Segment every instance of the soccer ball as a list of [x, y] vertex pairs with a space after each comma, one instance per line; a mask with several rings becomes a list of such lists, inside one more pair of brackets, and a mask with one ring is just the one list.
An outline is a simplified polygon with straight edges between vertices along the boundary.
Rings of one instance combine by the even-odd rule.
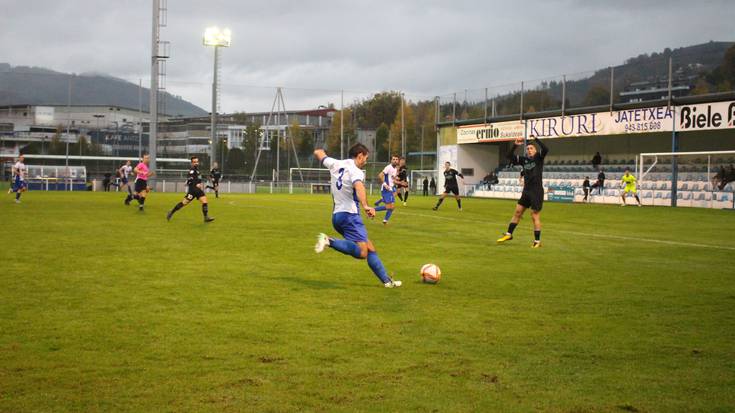
[[441, 271], [439, 267], [434, 264], [426, 264], [421, 267], [420, 274], [422, 278], [422, 281], [426, 283], [435, 284], [439, 282], [441, 278]]

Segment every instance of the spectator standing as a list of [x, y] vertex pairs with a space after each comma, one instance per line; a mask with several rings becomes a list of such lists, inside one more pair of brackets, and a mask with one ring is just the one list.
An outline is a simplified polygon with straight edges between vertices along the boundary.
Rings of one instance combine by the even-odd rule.
[[593, 156], [592, 160], [592, 164], [593, 168], [598, 169], [598, 168], [602, 161], [601, 155], [599, 151]]
[[589, 202], [589, 197], [590, 189], [591, 185], [590, 184], [589, 177], [585, 177], [583, 184], [584, 197], [583, 202]]

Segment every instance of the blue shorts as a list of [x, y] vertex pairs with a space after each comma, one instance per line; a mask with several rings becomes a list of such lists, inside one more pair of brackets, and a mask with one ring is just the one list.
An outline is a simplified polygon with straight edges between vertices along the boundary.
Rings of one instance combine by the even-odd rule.
[[26, 183], [18, 176], [16, 176], [14, 182], [12, 186], [12, 190], [15, 192], [19, 191], [20, 189], [25, 188], [27, 187]]
[[122, 185], [127, 185], [128, 183], [128, 179], [126, 177], [122, 177], [121, 180]]
[[389, 204], [395, 203], [395, 201], [394, 192], [391, 190], [387, 190], [383, 188], [381, 192], [382, 199], [384, 203]]
[[361, 218], [360, 214], [353, 214], [346, 212], [340, 212], [333, 214], [333, 228], [347, 240], [355, 242], [367, 242], [368, 240], [367, 231]]

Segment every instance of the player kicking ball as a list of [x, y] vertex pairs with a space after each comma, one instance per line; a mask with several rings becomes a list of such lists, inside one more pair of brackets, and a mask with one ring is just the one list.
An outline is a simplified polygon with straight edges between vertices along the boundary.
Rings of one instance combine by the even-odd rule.
[[214, 218], [208, 216], [208, 203], [207, 198], [202, 188], [202, 182], [199, 170], [198, 171], [199, 161], [198, 157], [195, 156], [191, 158], [191, 166], [188, 174], [188, 178], [186, 183], [187, 187], [187, 193], [182, 201], [176, 204], [172, 210], [168, 213], [166, 218], [170, 221], [175, 212], [187, 205], [196, 198], [202, 203], [202, 212], [205, 224], [214, 221]]
[[523, 169], [524, 182], [522, 194], [518, 202], [507, 231], [497, 242], [503, 243], [513, 239], [512, 234], [526, 210], [530, 208], [534, 227], [534, 240], [531, 248], [539, 248], [541, 245], [540, 237], [541, 233], [541, 224], [540, 215], [543, 204], [544, 192], [542, 178], [544, 159], [548, 152], [548, 149], [542, 141], [531, 136], [528, 141], [533, 140], [540, 148], [540, 152], [533, 143], [529, 143], [526, 147], [526, 155], [515, 155], [516, 147], [523, 145], [523, 138], [516, 139], [513, 147], [507, 157], [512, 165], [520, 165]]
[[329, 169], [331, 177], [330, 182], [333, 199], [333, 207], [332, 224], [334, 228], [344, 239], [332, 238], [323, 233], [319, 234], [315, 249], [315, 253], [321, 253], [327, 247], [358, 259], [367, 259], [367, 264], [386, 288], [400, 287], [402, 283], [389, 277], [372, 243], [368, 238], [367, 231], [360, 215], [361, 207], [369, 218], [375, 217], [375, 209], [368, 205], [364, 182], [365, 176], [362, 168], [366, 165], [369, 154], [367, 147], [358, 143], [349, 149], [349, 159], [340, 160], [329, 157], [323, 149], [314, 150], [314, 155], [323, 166]]
[[622, 201], [621, 206], [626, 206], [626, 194], [632, 193], [635, 198], [637, 202], [638, 207], [641, 207], [641, 202], [637, 193], [637, 186], [636, 179], [634, 175], [630, 174], [630, 169], [626, 168], [621, 180], [623, 187], [623, 191], [621, 195]]
[[[395, 208], [394, 185], [394, 180], [397, 173], [397, 167], [399, 162], [399, 158], [396, 154], [391, 157], [391, 163], [386, 166], [378, 175], [379, 180], [382, 182], [381, 191], [381, 198], [375, 204], [375, 212], [386, 211], [385, 217], [382, 224], [386, 225], [390, 219]], [[385, 203], [385, 206], [379, 206], [380, 203]]]

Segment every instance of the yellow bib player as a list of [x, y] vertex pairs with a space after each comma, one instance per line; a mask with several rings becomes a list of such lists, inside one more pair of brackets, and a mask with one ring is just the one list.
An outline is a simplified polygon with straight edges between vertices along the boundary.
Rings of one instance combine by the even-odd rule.
[[637, 194], [637, 190], [636, 179], [631, 173], [630, 175], [630, 171], [627, 167], [623, 176], [621, 180], [623, 185], [622, 201], [621, 206], [626, 206], [626, 194], [631, 193], [633, 194], [636, 200], [639, 207], [641, 206], [640, 200]]

